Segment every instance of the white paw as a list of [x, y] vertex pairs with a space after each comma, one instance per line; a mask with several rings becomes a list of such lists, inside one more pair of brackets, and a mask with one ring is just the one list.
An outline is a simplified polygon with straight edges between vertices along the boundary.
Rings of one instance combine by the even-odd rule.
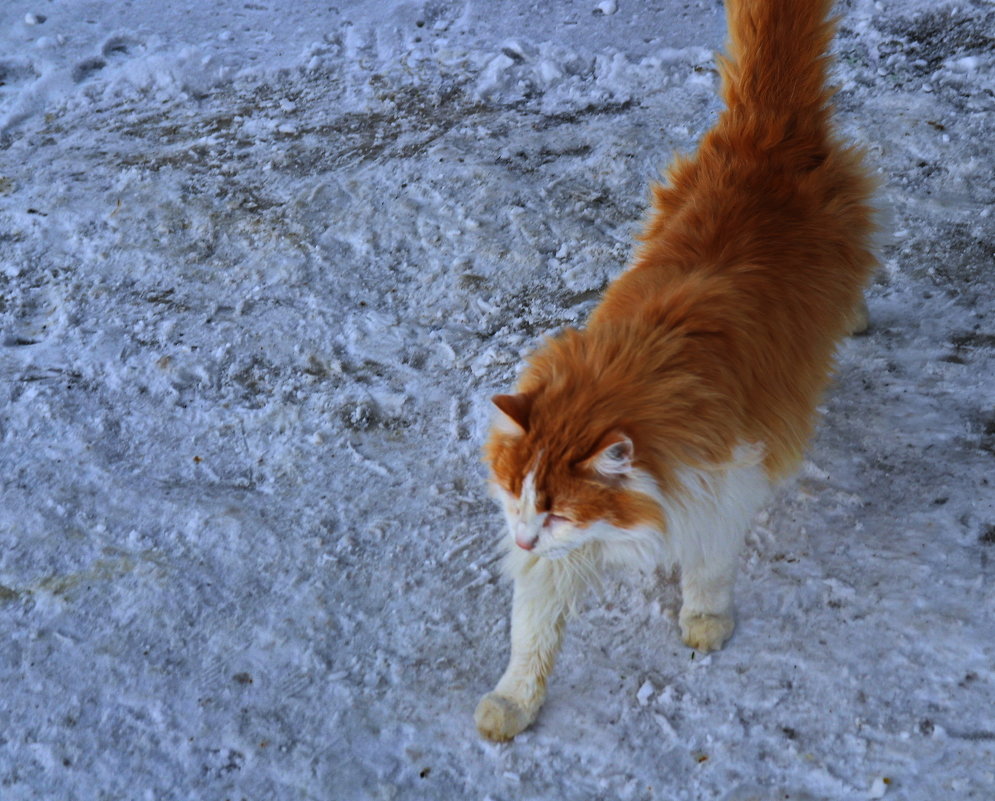
[[701, 614], [681, 614], [680, 625], [683, 640], [689, 646], [701, 652], [708, 652], [720, 649], [733, 632], [735, 625], [731, 615]]
[[854, 336], [864, 334], [868, 331], [870, 322], [869, 317], [869, 312], [866, 300], [862, 297], [858, 305], [852, 312], [850, 322], [850, 334]]
[[500, 742], [510, 740], [532, 722], [532, 718], [523, 707], [510, 698], [493, 692], [484, 695], [477, 707], [474, 717], [478, 731], [484, 737], [491, 740]]

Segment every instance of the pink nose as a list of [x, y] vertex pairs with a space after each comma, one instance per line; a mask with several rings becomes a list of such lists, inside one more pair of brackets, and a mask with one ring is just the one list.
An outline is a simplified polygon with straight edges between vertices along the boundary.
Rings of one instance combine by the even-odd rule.
[[516, 530], [515, 541], [518, 546], [523, 549], [529, 551], [534, 548], [538, 538], [537, 534], [529, 533], [524, 525], [519, 525]]

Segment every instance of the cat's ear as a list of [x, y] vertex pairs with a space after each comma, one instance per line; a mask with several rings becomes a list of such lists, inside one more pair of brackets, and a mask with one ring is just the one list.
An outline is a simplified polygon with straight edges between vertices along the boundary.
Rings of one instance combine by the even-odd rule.
[[532, 405], [532, 396], [523, 393], [515, 394], [501, 394], [493, 396], [492, 401], [501, 413], [495, 420], [495, 425], [506, 433], [517, 435], [527, 432], [529, 428], [529, 421]]
[[592, 456], [585, 460], [585, 466], [604, 477], [617, 477], [629, 474], [633, 469], [634, 449], [632, 440], [620, 430], [613, 430], [605, 435], [596, 447]]

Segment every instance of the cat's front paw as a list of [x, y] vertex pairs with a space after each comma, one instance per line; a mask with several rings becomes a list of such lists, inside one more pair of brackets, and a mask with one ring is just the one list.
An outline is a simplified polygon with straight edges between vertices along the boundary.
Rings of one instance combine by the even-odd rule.
[[523, 730], [532, 722], [532, 718], [523, 707], [510, 698], [491, 691], [483, 697], [477, 707], [474, 717], [478, 731], [485, 738], [499, 742], [508, 741]]
[[735, 623], [730, 615], [710, 614], [688, 614], [680, 617], [680, 626], [683, 640], [689, 646], [700, 652], [708, 652], [720, 649], [733, 632]]

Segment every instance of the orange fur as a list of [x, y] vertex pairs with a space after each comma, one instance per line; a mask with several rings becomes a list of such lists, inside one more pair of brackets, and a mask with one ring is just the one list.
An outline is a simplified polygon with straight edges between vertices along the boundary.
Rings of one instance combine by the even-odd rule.
[[765, 465], [771, 478], [781, 478], [797, 464], [813, 428], [816, 404], [829, 379], [835, 345], [847, 332], [875, 263], [870, 243], [875, 228], [869, 199], [875, 184], [862, 164], [860, 151], [843, 146], [829, 129], [824, 51], [832, 35], [827, 0], [772, 0], [729, 3], [730, 58], [721, 62], [726, 110], [691, 160], [680, 159], [670, 168], [667, 185], [654, 187], [655, 210], [647, 223], [635, 264], [610, 286], [584, 331], [567, 331], [532, 354], [517, 389], [530, 399], [529, 432], [513, 445], [505, 435], [492, 436], [484, 451], [497, 480], [513, 491], [534, 451], [558, 456], [558, 466], [547, 465], [548, 482], [566, 482], [571, 465], [582, 459], [606, 430], [617, 427], [629, 432], [636, 444], [637, 462], [652, 471], [665, 490], [677, 464], [723, 464], [739, 441], [765, 443]]
[[[852, 325], [875, 262], [871, 247], [874, 214], [869, 201], [874, 185], [855, 148], [844, 146], [829, 126], [831, 92], [826, 86], [827, 48], [833, 32], [829, 0], [728, 0], [729, 56], [719, 60], [726, 108], [692, 159], [676, 159], [664, 185], [654, 188], [654, 204], [633, 265], [610, 286], [584, 331], [569, 330], [545, 342], [529, 359], [514, 394], [494, 399], [505, 416], [493, 429], [484, 449], [494, 482], [509, 498], [525, 500], [524, 483], [529, 480], [530, 515], [565, 517], [581, 531], [599, 521], [624, 530], [646, 525], [667, 538], [669, 520], [659, 499], [683, 494], [688, 470], [719, 474], [735, 462], [738, 445], [760, 444], [766, 478], [775, 482], [797, 465], [813, 429], [816, 405], [829, 380], [835, 346]], [[536, 700], [517, 700], [499, 687], [477, 711], [482, 733], [500, 739], [535, 714]], [[619, 432], [632, 441], [632, 468], [651, 476], [659, 493], [646, 494], [612, 470], [596, 468]], [[733, 626], [724, 600], [693, 615], [719, 621], [721, 632], [704, 636], [705, 647], [719, 647]], [[514, 664], [524, 664], [513, 621], [513, 658], [503, 683], [511, 688]], [[507, 703], [522, 712], [515, 725], [495, 723]], [[521, 570], [544, 560], [529, 554]], [[516, 599], [526, 591], [516, 575]], [[539, 545], [545, 535], [535, 522]], [[543, 651], [541, 665], [552, 665]]]

